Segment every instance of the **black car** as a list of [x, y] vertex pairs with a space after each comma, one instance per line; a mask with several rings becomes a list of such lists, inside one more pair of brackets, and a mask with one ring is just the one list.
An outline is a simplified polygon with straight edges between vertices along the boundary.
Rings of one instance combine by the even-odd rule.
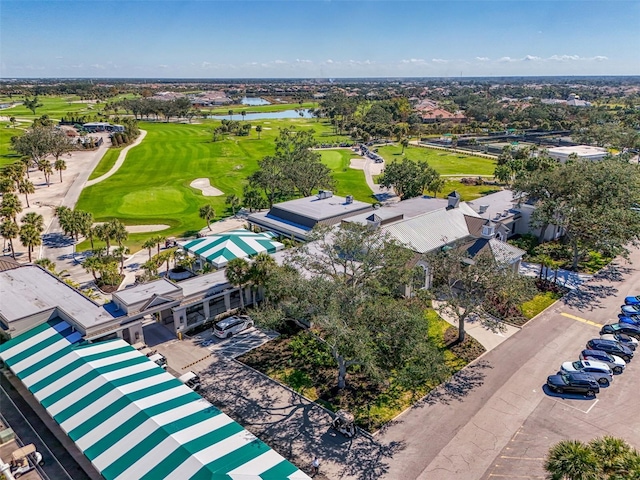
[[634, 338], [640, 340], [640, 327], [634, 325], [623, 323], [617, 323], [613, 324], [604, 325], [601, 330], [599, 334], [611, 334], [622, 333]]
[[596, 339], [592, 339], [587, 342], [586, 348], [592, 350], [600, 350], [619, 357], [623, 359], [627, 363], [633, 358], [634, 352], [629, 348], [615, 341], [610, 340]]
[[563, 374], [552, 375], [547, 378], [547, 385], [551, 391], [558, 393], [579, 393], [584, 394], [588, 397], [594, 397], [600, 390], [599, 384], [591, 375], [579, 373], [561, 373]]

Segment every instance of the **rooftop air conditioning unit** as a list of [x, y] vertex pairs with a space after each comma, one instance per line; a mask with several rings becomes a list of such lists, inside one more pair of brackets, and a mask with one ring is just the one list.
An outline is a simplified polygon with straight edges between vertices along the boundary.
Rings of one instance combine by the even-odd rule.
[[480, 205], [479, 207], [479, 211], [478, 213], [482, 214], [486, 212], [489, 207], [489, 205]]
[[346, 198], [346, 204], [352, 204], [354, 199], [353, 196], [354, 195], [347, 195]]

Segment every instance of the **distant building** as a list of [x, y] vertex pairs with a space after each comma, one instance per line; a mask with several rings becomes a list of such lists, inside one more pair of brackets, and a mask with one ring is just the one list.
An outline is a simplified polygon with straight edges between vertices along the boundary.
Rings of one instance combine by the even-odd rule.
[[547, 150], [549, 156], [561, 162], [564, 162], [568, 160], [570, 156], [575, 154], [578, 158], [596, 161], [601, 160], [609, 153], [605, 148], [586, 145], [576, 145], [578, 146], [555, 147]]
[[113, 124], [113, 125], [108, 122], [91, 122], [83, 124], [83, 128], [87, 131], [91, 133], [102, 132], [125, 132], [125, 127], [121, 125]]
[[581, 99], [578, 95], [574, 94], [570, 94], [566, 100], [556, 99], [541, 99], [541, 103], [549, 105], [563, 104], [568, 106], [579, 107], [590, 107], [593, 105], [589, 102]]
[[206, 91], [193, 95], [189, 96], [192, 105], [197, 108], [217, 106], [224, 105], [232, 103], [232, 99], [227, 96], [224, 92], [220, 91]]

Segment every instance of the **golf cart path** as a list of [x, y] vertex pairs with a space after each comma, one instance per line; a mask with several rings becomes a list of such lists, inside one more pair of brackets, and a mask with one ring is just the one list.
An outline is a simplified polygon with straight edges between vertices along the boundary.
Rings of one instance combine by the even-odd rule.
[[120, 153], [114, 165], [108, 172], [101, 176], [95, 179], [86, 182], [85, 187], [88, 187], [94, 185], [103, 181], [115, 174], [125, 161], [128, 151], [134, 147], [138, 146], [142, 141], [145, 137], [148, 132], [144, 130], [140, 130], [140, 134], [136, 140], [131, 144], [124, 148]]

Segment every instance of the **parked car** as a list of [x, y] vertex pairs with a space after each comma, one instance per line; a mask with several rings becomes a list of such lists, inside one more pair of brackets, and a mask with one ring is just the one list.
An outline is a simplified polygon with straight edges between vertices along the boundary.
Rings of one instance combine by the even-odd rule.
[[621, 358], [626, 362], [630, 362], [634, 355], [634, 352], [629, 348], [615, 341], [608, 340], [604, 340], [597, 338], [588, 341], [586, 345], [587, 349], [597, 350], [601, 350]]
[[627, 296], [625, 299], [625, 305], [640, 305], [640, 295], [638, 296]]
[[238, 316], [232, 316], [219, 321], [214, 325], [213, 334], [220, 338], [228, 338], [246, 329], [253, 327], [254, 323], [250, 317], [245, 315]]
[[613, 334], [603, 334], [599, 337], [602, 339], [609, 340], [613, 340], [618, 342], [621, 344], [626, 346], [632, 350], [636, 350], [638, 344], [638, 340], [623, 333], [617, 333]]
[[609, 366], [602, 362], [584, 360], [586, 361], [579, 360], [572, 362], [564, 362], [561, 367], [561, 371], [557, 374], [568, 373], [583, 373], [591, 375], [601, 386], [608, 386], [613, 380], [613, 374]]
[[588, 397], [594, 397], [600, 390], [598, 382], [591, 375], [580, 373], [563, 373], [549, 376], [547, 380], [547, 386], [553, 391], [557, 393], [579, 393], [584, 394]]
[[638, 326], [640, 326], [640, 316], [634, 315], [629, 315], [619, 314], [618, 317], [618, 323], [624, 323], [633, 325]]
[[634, 338], [640, 341], [640, 327], [633, 325], [625, 323], [616, 323], [612, 324], [604, 325], [600, 331], [600, 334], [607, 334], [622, 333]]
[[614, 374], [621, 374], [626, 367], [626, 362], [622, 359], [616, 356], [612, 355], [600, 350], [590, 350], [586, 349], [581, 352], [579, 357], [581, 361], [582, 360], [596, 361], [601, 362], [606, 364], [610, 367]]
[[626, 315], [640, 315], [640, 305], [622, 305], [621, 308], [622, 313]]

